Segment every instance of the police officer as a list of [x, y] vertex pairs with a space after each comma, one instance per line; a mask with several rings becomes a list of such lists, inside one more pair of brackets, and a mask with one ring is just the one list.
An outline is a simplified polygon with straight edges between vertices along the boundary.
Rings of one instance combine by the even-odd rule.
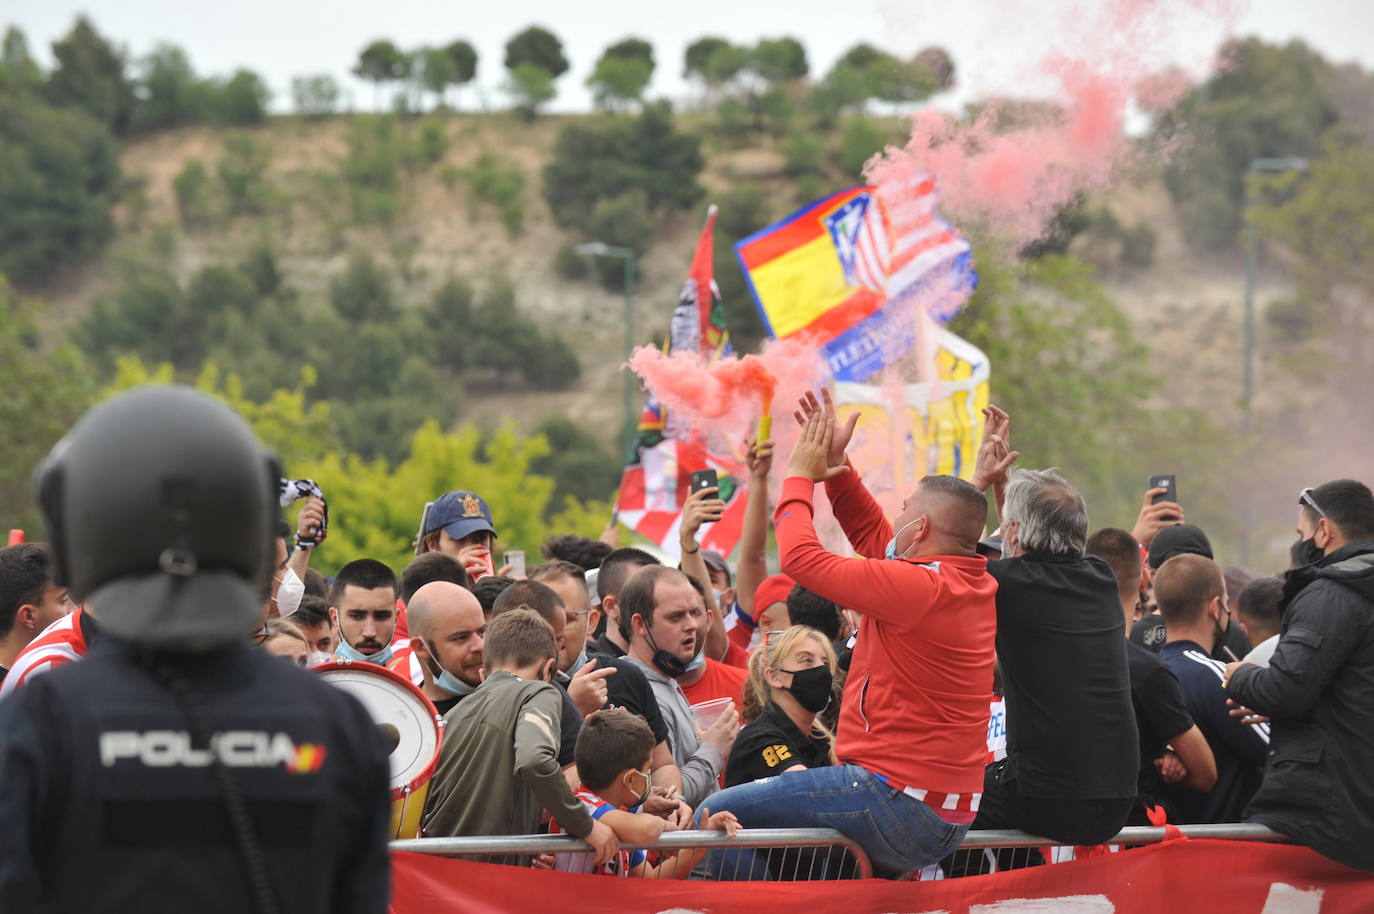
[[39, 469], [39, 494], [58, 579], [99, 620], [104, 636], [85, 659], [34, 679], [0, 704], [0, 911], [123, 912], [384, 912], [388, 902], [388, 771], [386, 746], [361, 704], [323, 680], [248, 645], [248, 634], [257, 627], [270, 573], [277, 468], [236, 413], [210, 398], [185, 387], [148, 387], [122, 394], [88, 411]]

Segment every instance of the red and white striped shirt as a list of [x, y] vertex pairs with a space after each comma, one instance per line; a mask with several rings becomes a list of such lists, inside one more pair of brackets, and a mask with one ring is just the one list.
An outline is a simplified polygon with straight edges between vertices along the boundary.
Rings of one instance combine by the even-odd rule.
[[78, 608], [51, 624], [20, 652], [0, 687], [0, 698], [4, 698], [26, 683], [31, 677], [84, 658], [89, 650], [81, 623], [82, 611]]
[[418, 687], [424, 687], [424, 676], [419, 658], [416, 656], [408, 640], [401, 642], [393, 642], [393, 657], [386, 665], [388, 669], [407, 678]]

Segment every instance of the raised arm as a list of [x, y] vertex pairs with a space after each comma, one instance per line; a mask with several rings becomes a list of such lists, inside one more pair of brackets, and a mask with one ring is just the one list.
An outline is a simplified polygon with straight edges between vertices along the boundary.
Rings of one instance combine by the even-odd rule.
[[815, 532], [812, 501], [815, 481], [853, 474], [849, 466], [827, 466], [827, 454], [834, 432], [834, 420], [814, 411], [807, 420], [803, 433], [791, 457], [775, 521], [783, 571], [807, 589], [856, 611], [896, 625], [908, 625], [916, 620], [938, 590], [937, 571], [919, 564], [896, 560], [844, 558], [829, 552], [821, 544]]
[[991, 404], [982, 410], [985, 420], [985, 427], [976, 460], [974, 473], [970, 481], [975, 487], [984, 492], [991, 486], [994, 490], [996, 511], [1000, 522], [1004, 512], [1005, 498], [1005, 487], [1011, 467], [1019, 457], [1019, 452], [1010, 450], [1010, 415], [996, 406]]
[[[826, 450], [826, 467], [830, 474], [825, 477], [826, 489], [834, 513], [852, 548], [861, 555], [880, 558], [892, 533], [892, 528], [883, 511], [860, 480], [846, 453], [860, 415], [855, 411], [842, 423], [837, 419], [833, 399], [828, 389], [822, 388], [820, 399], [810, 390], [800, 399], [794, 417], [804, 428], [812, 416], [817, 416], [832, 428], [831, 438]], [[848, 472], [841, 472], [839, 468], [848, 468]]]
[[746, 460], [750, 474], [746, 498], [746, 507], [739, 547], [740, 553], [736, 569], [736, 602], [745, 613], [752, 617], [755, 591], [761, 582], [767, 577], [766, 546], [769, 519], [768, 480], [773, 458], [773, 441], [766, 440], [755, 445], [752, 441], [747, 443]]
[[712, 588], [709, 571], [701, 554], [701, 548], [697, 541], [697, 533], [703, 524], [720, 520], [725, 503], [717, 497], [719, 487], [707, 487], [691, 494], [684, 502], [679, 532], [681, 555], [681, 571], [698, 581], [709, 596]]

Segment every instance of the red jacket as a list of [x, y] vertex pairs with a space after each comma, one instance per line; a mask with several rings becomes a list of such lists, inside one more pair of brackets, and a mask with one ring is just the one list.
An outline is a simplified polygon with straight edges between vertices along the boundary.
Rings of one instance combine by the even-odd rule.
[[[813, 482], [801, 477], [786, 478], [774, 518], [783, 571], [809, 590], [863, 615], [842, 704], [836, 749], [839, 759], [868, 768], [903, 786], [951, 794], [981, 793], [987, 754], [987, 731], [992, 693], [996, 626], [995, 583], [982, 556], [923, 556], [919, 560], [844, 558], [824, 550], [815, 533], [813, 519]], [[881, 557], [894, 530], [853, 470], [826, 483], [833, 510], [855, 551]]]

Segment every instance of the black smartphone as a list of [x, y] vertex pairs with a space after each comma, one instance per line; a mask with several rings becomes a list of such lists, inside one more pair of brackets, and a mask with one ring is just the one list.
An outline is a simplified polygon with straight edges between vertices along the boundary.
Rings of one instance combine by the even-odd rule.
[[694, 494], [706, 488], [716, 487], [718, 483], [717, 471], [714, 469], [703, 469], [705, 470], [692, 471], [690, 479], [690, 493]]
[[1156, 475], [1149, 478], [1146, 489], [1164, 488], [1168, 491], [1153, 497], [1152, 503], [1167, 502], [1178, 503], [1175, 475]]

